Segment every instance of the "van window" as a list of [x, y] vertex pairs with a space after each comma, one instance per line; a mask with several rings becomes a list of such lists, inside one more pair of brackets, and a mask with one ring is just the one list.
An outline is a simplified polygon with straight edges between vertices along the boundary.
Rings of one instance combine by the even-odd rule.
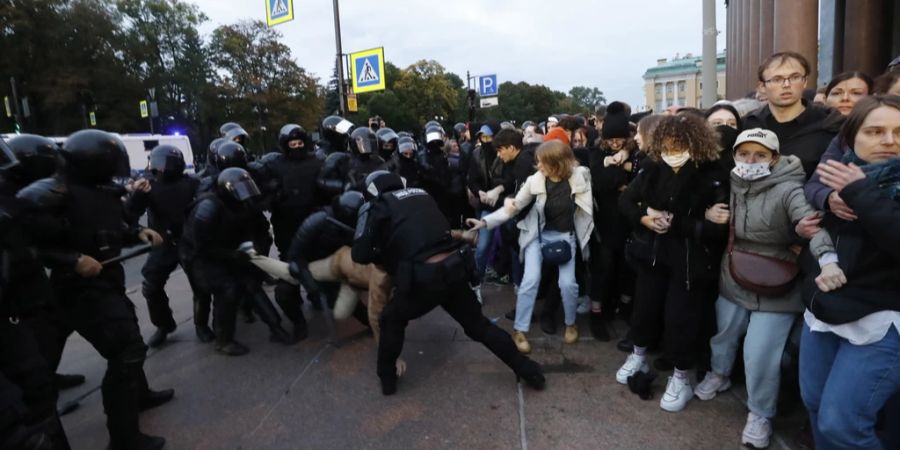
[[144, 147], [145, 151], [150, 151], [156, 147], [160, 145], [158, 140], [143, 140]]

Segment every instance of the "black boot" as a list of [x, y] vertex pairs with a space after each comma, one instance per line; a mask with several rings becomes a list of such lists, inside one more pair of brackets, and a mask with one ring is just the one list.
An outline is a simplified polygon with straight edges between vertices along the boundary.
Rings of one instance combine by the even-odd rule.
[[557, 329], [556, 322], [553, 315], [542, 313], [540, 319], [540, 327], [543, 332], [548, 335], [556, 335]]
[[170, 329], [161, 328], [157, 328], [153, 335], [147, 340], [146, 345], [151, 348], [157, 348], [161, 346], [167, 342], [167, 335], [174, 331], [174, 328]]
[[140, 404], [139, 402], [140, 411], [145, 411], [169, 402], [174, 396], [174, 389], [168, 389], [157, 391], [147, 389], [147, 390], [143, 392], [140, 398]]
[[[307, 322], [302, 311], [302, 302], [299, 291], [296, 287], [289, 288], [278, 286], [275, 291], [275, 299], [284, 314], [293, 325], [293, 332], [291, 338], [292, 343], [298, 342], [306, 338], [308, 334]], [[319, 298], [307, 298], [313, 304], [319, 304]]]
[[280, 315], [264, 291], [259, 287], [254, 287], [252, 295], [253, 305], [262, 322], [268, 326], [270, 331], [270, 341], [289, 345], [294, 343], [290, 334], [282, 328]]
[[210, 308], [210, 300], [208, 296], [195, 296], [194, 307], [194, 318], [195, 330], [198, 340], [205, 343], [213, 341], [215, 338], [215, 334], [209, 326]]
[[543, 373], [541, 366], [533, 360], [526, 358], [526, 361], [521, 366], [516, 374], [518, 379], [524, 380], [527, 385], [536, 390], [543, 390], [546, 384], [546, 380]]
[[214, 323], [216, 338], [215, 350], [220, 353], [230, 356], [240, 356], [249, 352], [248, 348], [239, 343], [234, 340], [237, 310], [239, 301], [237, 295], [233, 294], [225, 294], [233, 297], [229, 299], [216, 300], [214, 313], [215, 317]]
[[56, 386], [58, 390], [63, 390], [72, 388], [80, 385], [84, 383], [85, 379], [84, 375], [76, 374], [58, 374], [58, 373], [54, 375], [54, 381]]
[[606, 326], [606, 324], [602, 314], [598, 313], [590, 313], [590, 329], [593, 336], [595, 340], [603, 342], [607, 342], [610, 340], [610, 336]]
[[241, 301], [240, 313], [245, 323], [250, 324], [256, 322], [256, 318], [254, 314], [254, 308], [252, 300], [245, 299]]

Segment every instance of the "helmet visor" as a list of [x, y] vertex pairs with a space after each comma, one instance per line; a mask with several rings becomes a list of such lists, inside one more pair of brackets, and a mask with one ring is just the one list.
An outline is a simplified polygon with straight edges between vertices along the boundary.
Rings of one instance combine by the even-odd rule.
[[354, 140], [357, 150], [361, 154], [370, 154], [374, 152], [376, 143], [375, 140], [367, 137], [359, 137]]
[[234, 182], [229, 182], [226, 184], [226, 188], [232, 195], [236, 199], [240, 201], [244, 201], [252, 199], [259, 196], [260, 192], [255, 182], [251, 179], [242, 179]]
[[353, 123], [347, 120], [341, 120], [335, 127], [335, 131], [342, 134], [347, 134], [353, 126]]
[[5, 141], [0, 136], [0, 169], [7, 169], [14, 166], [18, 164], [18, 161], [15, 155]]

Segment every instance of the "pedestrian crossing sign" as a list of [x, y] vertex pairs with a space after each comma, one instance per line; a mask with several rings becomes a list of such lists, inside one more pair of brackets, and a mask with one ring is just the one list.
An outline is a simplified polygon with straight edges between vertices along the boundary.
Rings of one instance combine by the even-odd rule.
[[293, 20], [294, 19], [293, 0], [264, 0], [266, 5], [266, 13], [267, 25], [270, 27]]
[[363, 93], [384, 90], [386, 87], [384, 72], [384, 49], [382, 47], [371, 49], [350, 54], [350, 66], [352, 85], [354, 93]]

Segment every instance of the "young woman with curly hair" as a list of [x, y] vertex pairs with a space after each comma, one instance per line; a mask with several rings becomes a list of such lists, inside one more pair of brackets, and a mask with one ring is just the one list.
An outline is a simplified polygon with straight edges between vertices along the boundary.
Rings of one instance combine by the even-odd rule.
[[619, 197], [619, 208], [636, 233], [626, 251], [636, 269], [637, 277], [632, 324], [633, 352], [616, 374], [617, 381], [625, 385], [629, 377], [649, 370], [646, 360], [646, 348], [658, 339], [660, 331], [664, 330], [663, 342], [665, 356], [675, 364], [675, 374], [669, 380], [660, 404], [662, 409], [673, 412], [681, 411], [693, 394], [687, 372], [693, 365], [704, 307], [716, 285], [720, 257], [728, 232], [728, 175], [717, 163], [719, 156], [717, 136], [702, 118], [690, 116], [670, 116], [661, 119], [654, 133], [640, 172]]

